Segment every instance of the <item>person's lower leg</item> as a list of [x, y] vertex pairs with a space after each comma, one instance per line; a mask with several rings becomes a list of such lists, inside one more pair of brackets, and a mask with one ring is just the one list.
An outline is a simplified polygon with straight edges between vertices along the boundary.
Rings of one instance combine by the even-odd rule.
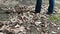
[[49, 0], [49, 2], [48, 13], [53, 13], [54, 9], [54, 0]]
[[35, 13], [40, 13], [41, 9], [42, 0], [37, 0], [36, 6], [35, 9]]

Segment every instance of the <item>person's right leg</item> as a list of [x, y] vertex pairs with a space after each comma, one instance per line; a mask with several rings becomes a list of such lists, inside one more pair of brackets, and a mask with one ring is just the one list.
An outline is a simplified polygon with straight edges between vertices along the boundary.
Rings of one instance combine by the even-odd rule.
[[47, 14], [52, 14], [54, 10], [54, 0], [49, 0], [49, 5]]
[[36, 6], [35, 9], [35, 13], [40, 13], [41, 9], [42, 0], [37, 0]]

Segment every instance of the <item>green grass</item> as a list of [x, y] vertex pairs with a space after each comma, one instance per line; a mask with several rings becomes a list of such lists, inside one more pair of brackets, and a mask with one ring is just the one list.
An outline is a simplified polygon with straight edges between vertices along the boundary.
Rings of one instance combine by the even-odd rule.
[[52, 16], [49, 16], [49, 22], [56, 22], [60, 24], [60, 14], [56, 14]]

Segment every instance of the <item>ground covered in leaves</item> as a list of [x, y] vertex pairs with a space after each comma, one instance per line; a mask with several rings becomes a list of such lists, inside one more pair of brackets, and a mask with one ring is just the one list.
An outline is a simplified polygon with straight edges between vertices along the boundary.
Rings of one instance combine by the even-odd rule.
[[55, 2], [57, 3], [56, 6], [58, 6], [54, 8], [54, 14], [49, 16], [49, 15], [46, 14], [46, 13], [48, 10], [47, 11], [48, 7], [48, 0], [44, 0], [42, 5], [41, 12], [42, 13], [35, 14], [33, 13], [35, 9], [35, 6], [36, 2], [35, 1], [37, 0], [0, 0], [0, 21], [1, 19], [0, 24], [0, 34], [60, 34], [60, 9], [58, 8], [60, 8], [59, 4], [60, 6], [59, 0]]
[[[50, 15], [46, 15], [47, 10], [48, 6], [47, 8], [48, 5], [44, 5], [44, 3], [42, 6], [41, 13], [35, 14], [33, 13], [34, 11], [35, 6], [34, 5], [32, 6], [24, 6], [18, 5], [14, 7], [10, 7], [6, 9], [1, 8], [2, 10], [6, 10], [6, 12], [5, 13], [9, 15], [9, 20], [7, 21], [0, 21], [0, 34], [60, 34], [60, 25], [56, 22], [59, 22], [59, 18], [56, 18], [57, 13], [59, 14], [59, 11], [58, 8], [55, 8], [54, 10], [54, 14], [49, 16]], [[55, 18], [53, 17], [55, 14]], [[57, 11], [58, 11], [58, 12], [57, 12]]]

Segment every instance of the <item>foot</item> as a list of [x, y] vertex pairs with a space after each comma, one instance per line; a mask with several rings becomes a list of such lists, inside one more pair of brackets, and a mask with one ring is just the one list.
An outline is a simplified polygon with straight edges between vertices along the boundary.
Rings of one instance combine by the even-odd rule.
[[47, 13], [49, 12], [45, 13], [48, 15], [52, 15], [54, 13]]

